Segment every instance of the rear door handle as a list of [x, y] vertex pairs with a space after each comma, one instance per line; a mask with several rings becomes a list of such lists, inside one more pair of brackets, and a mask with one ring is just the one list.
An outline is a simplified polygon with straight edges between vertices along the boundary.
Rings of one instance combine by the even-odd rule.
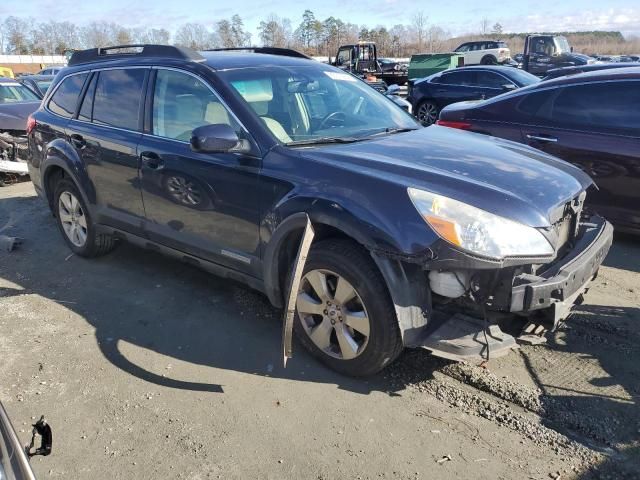
[[74, 134], [70, 135], [70, 140], [72, 144], [75, 148], [81, 149], [85, 147], [86, 146], [86, 142], [83, 137], [82, 135], [77, 134]]
[[152, 152], [143, 152], [140, 156], [143, 168], [154, 170], [161, 170], [164, 166], [164, 162], [156, 153]]
[[558, 141], [557, 138], [549, 136], [543, 136], [539, 135], [527, 134], [526, 137], [530, 140], [538, 141], [543, 142], [554, 143]]

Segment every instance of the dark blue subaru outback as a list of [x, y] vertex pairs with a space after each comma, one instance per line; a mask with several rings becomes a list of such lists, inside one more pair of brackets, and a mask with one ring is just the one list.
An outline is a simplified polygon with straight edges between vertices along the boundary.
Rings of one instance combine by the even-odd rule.
[[[396, 358], [404, 346], [425, 348], [452, 360], [498, 356], [517, 346], [516, 338], [552, 329], [569, 314], [595, 276], [612, 240], [611, 224], [582, 208], [592, 180], [577, 168], [527, 146], [443, 127], [423, 128], [393, 102], [353, 76], [292, 51], [274, 49], [198, 52], [167, 46], [147, 45], [103, 48], [76, 52], [28, 123], [30, 175], [39, 194], [47, 202], [71, 251], [85, 257], [102, 256], [124, 240], [171, 255], [264, 292], [275, 307], [284, 307], [290, 297], [295, 308], [294, 327], [304, 346], [332, 368], [354, 376], [375, 373]], [[315, 234], [307, 256], [300, 254], [309, 222]]]

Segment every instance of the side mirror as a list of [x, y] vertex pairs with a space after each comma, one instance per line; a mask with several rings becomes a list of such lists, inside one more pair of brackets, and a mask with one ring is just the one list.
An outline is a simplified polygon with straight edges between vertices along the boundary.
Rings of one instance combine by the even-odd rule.
[[193, 130], [190, 142], [193, 151], [207, 153], [249, 153], [251, 149], [250, 143], [246, 140], [239, 139], [238, 135], [232, 127], [226, 124], [209, 124], [197, 128]]
[[385, 95], [389, 96], [394, 95], [399, 95], [400, 91], [400, 86], [396, 84], [392, 84], [394, 85], [389, 86], [385, 93]]
[[570, 48], [570, 52], [573, 53], [574, 52], [574, 48], [572, 45]]
[[517, 87], [516, 85], [512, 84], [503, 84], [502, 87], [504, 91], [511, 91], [516, 89]]

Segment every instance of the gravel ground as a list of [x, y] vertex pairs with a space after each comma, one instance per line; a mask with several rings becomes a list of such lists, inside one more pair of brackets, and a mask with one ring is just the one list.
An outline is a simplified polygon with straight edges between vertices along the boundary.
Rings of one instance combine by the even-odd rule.
[[524, 347], [483, 367], [440, 360], [423, 351], [409, 351], [380, 375], [363, 381], [341, 377], [318, 364], [297, 346], [286, 370], [280, 366], [280, 315], [259, 294], [158, 255], [123, 245], [106, 257], [89, 261], [70, 255], [43, 203], [36, 198], [29, 182], [0, 189], [0, 234], [21, 236], [25, 243], [13, 253], [0, 252], [0, 396], [22, 440], [27, 444], [31, 420], [44, 413], [54, 429], [54, 454], [32, 460], [38, 478], [303, 478], [324, 479], [335, 478], [614, 479], [640, 479], [640, 240], [619, 236], [585, 302], [567, 324], [549, 336], [546, 345]]

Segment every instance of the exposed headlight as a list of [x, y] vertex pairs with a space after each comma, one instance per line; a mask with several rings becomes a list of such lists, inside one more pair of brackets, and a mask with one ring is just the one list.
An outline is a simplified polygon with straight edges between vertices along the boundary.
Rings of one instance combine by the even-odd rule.
[[534, 228], [525, 225], [493, 214], [456, 200], [426, 191], [408, 187], [408, 193], [414, 205], [423, 218], [440, 237], [452, 244], [469, 252], [497, 259], [501, 259], [507, 256], [548, 256], [554, 254], [554, 249], [542, 234]]

